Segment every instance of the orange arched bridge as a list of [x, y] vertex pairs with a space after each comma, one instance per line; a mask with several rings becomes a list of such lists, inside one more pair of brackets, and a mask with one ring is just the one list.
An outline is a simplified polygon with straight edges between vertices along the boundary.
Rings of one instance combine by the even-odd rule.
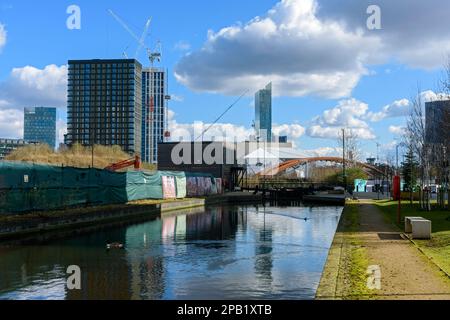
[[[288, 160], [279, 164], [275, 167], [269, 168], [257, 174], [259, 176], [271, 176], [278, 175], [287, 171], [287, 170], [311, 163], [320, 162], [330, 162], [344, 164], [344, 159], [337, 157], [315, 157], [311, 158], [305, 158]], [[384, 174], [382, 171], [375, 167], [365, 163], [357, 162], [356, 163], [357, 165], [370, 172], [375, 173], [382, 175]], [[345, 160], [346, 164], [355, 163], [354, 161]]]

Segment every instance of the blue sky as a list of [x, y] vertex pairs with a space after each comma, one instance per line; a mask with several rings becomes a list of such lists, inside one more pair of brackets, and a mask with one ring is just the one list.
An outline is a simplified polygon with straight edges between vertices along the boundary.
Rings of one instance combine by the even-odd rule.
[[[424, 6], [421, 12], [421, 0], [399, 0], [395, 5], [386, 0], [372, 1], [381, 7], [382, 30], [369, 31], [364, 28], [368, 16], [365, 9], [370, 2], [351, 0], [341, 1], [342, 5], [336, 7], [336, 0], [291, 0], [211, 1], [201, 0], [183, 1], [179, 0], [155, 1], [130, 0], [62, 1], [0, 0], [0, 24], [3, 28], [3, 39], [0, 31], [0, 136], [20, 137], [21, 125], [20, 119], [22, 107], [44, 104], [60, 107], [60, 129], [64, 130], [65, 113], [64, 98], [64, 71], [45, 68], [50, 65], [64, 66], [68, 59], [121, 58], [125, 48], [132, 58], [138, 44], [106, 11], [111, 9], [128, 23], [133, 32], [140, 35], [148, 17], [153, 16], [151, 29], [145, 44], [152, 48], [159, 39], [163, 46], [163, 61], [160, 65], [168, 69], [170, 74], [169, 91], [176, 99], [169, 104], [174, 113], [172, 127], [187, 127], [195, 121], [211, 122], [242, 92], [248, 89], [252, 92], [268, 81], [275, 81], [273, 120], [276, 125], [286, 125], [281, 133], [290, 134], [298, 149], [310, 150], [338, 146], [331, 133], [337, 128], [346, 127], [373, 133], [360, 140], [366, 156], [375, 155], [377, 142], [388, 147], [395, 137], [392, 126], [400, 128], [405, 122], [406, 109], [387, 114], [375, 121], [373, 115], [394, 102], [410, 98], [417, 90], [418, 82], [423, 91], [436, 89], [443, 58], [450, 47], [450, 37], [447, 23], [435, 17], [449, 6], [446, 1], [434, 0], [438, 6]], [[247, 96], [220, 121], [232, 124], [245, 133], [250, 131], [253, 119], [252, 96]], [[81, 30], [70, 30], [66, 28], [67, 7], [74, 4], [81, 8]], [[149, 65], [143, 49], [138, 58], [144, 65]], [[418, 14], [425, 14], [413, 25], [410, 18]], [[431, 24], [444, 31], [437, 37]], [[55, 93], [51, 99], [45, 95], [49, 92]], [[261, 46], [263, 53], [252, 49]], [[24, 98], [24, 91], [29, 91], [30, 95]]]

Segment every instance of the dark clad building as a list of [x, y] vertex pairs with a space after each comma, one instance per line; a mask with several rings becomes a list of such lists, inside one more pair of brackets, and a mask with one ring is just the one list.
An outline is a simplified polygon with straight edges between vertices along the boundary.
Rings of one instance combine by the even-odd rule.
[[243, 166], [239, 165], [236, 159], [236, 152], [235, 145], [222, 142], [169, 142], [158, 144], [158, 170], [167, 171], [180, 171], [211, 174], [216, 178], [222, 178], [226, 184], [230, 189], [237, 184], [237, 180], [242, 179], [245, 170]]
[[435, 101], [426, 103], [426, 137], [427, 143], [432, 144], [439, 144], [450, 145], [450, 100], [444, 100], [442, 101]]
[[96, 144], [109, 146], [118, 144], [126, 153], [141, 155], [142, 127], [142, 66], [136, 59], [118, 59], [116, 60], [69, 60], [68, 98], [68, 132], [66, 140], [68, 145], [79, 143], [83, 145], [91, 145]]

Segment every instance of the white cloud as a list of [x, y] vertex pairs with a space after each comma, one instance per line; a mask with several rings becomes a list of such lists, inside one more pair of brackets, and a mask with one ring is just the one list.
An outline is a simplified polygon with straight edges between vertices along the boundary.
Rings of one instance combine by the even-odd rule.
[[169, 109], [168, 110], [168, 120], [169, 122], [173, 120], [174, 120], [176, 114], [173, 110]]
[[317, 157], [336, 156], [341, 156], [342, 154], [342, 148], [324, 147], [319, 148], [310, 150], [302, 150], [301, 153], [306, 155], [304, 156], [306, 157]]
[[[308, 128], [307, 133], [310, 137], [316, 138], [331, 139], [339, 139], [342, 134], [342, 128], [334, 127], [312, 126]], [[357, 138], [365, 140], [371, 140], [376, 139], [376, 135], [372, 131], [371, 129], [353, 128], [354, 129], [349, 129]]]
[[56, 140], [57, 145], [61, 144], [59, 143], [64, 143], [64, 136], [67, 132], [67, 125], [66, 121], [62, 120], [63, 119], [58, 119], [56, 123], [57, 142]]
[[288, 96], [299, 96], [312, 95], [329, 98], [338, 98], [349, 97], [353, 89], [364, 75], [372, 75], [367, 69], [373, 66], [393, 61], [410, 67], [427, 69], [441, 67], [447, 54], [450, 50], [450, 31], [447, 24], [447, 14], [450, 10], [450, 2], [446, 0], [434, 0], [432, 6], [421, 0], [379, 0], [377, 4], [382, 8], [382, 30], [371, 31], [366, 28], [366, 9], [372, 3], [368, 0], [349, 0], [343, 5], [341, 0], [282, 0], [262, 17], [257, 17], [244, 24], [239, 23], [223, 28], [216, 32], [210, 30], [203, 46], [182, 58], [175, 69], [175, 76], [179, 82], [196, 91], [234, 95], [239, 94], [247, 88], [254, 91], [269, 82], [273, 82], [275, 95]]
[[[403, 98], [405, 99], [398, 100], [382, 108], [382, 110], [378, 112], [368, 112], [365, 118], [373, 122], [378, 122], [388, 118], [396, 118], [407, 117], [410, 113], [412, 105], [409, 99]], [[425, 103], [428, 102], [444, 99], [448, 99], [448, 96], [442, 93], [436, 93], [431, 90], [420, 92], [420, 99], [423, 104], [423, 108], [425, 107]]]
[[0, 101], [11, 108], [21, 109], [25, 107], [39, 106], [58, 107], [62, 108], [66, 106], [67, 76], [68, 69], [66, 65], [59, 66], [53, 65], [49, 65], [42, 69], [39, 69], [31, 66], [27, 66], [22, 68], [14, 68], [11, 73], [8, 79], [0, 84]]
[[390, 132], [395, 135], [399, 135], [399, 136], [404, 134], [406, 129], [404, 128], [406, 127], [400, 126], [389, 126], [389, 132]]
[[[238, 141], [243, 141], [253, 134], [254, 131], [243, 126], [238, 126], [233, 124], [221, 123], [213, 125], [203, 137], [205, 141], [214, 139], [217, 141], [227, 140], [232, 141], [235, 139]], [[188, 123], [179, 123], [175, 120], [171, 120], [169, 123], [169, 130], [171, 133], [172, 141], [191, 141], [196, 139], [202, 135], [203, 133], [210, 125], [202, 122]]]
[[[41, 69], [30, 66], [19, 68], [14, 68], [7, 79], [0, 83], [0, 136], [7, 138], [23, 138], [23, 108], [40, 106], [65, 108], [66, 104], [67, 80], [67, 66], [49, 65]], [[67, 126], [63, 120], [58, 120], [57, 125], [57, 134], [61, 143]]]
[[321, 116], [314, 118], [311, 125], [307, 130], [307, 134], [311, 137], [316, 138], [337, 139], [341, 134], [342, 127], [348, 129], [360, 139], [369, 140], [377, 138], [367, 123], [363, 120], [367, 113], [369, 106], [362, 102], [352, 98], [353, 99], [344, 100], [340, 101], [337, 106], [332, 109], [326, 110]]
[[389, 118], [402, 117], [406, 116], [410, 113], [411, 107], [409, 99], [403, 99], [392, 102], [394, 103], [387, 105], [383, 107], [382, 111], [374, 113], [369, 111], [367, 117], [370, 121], [377, 122]]
[[318, 5], [315, 0], [296, 1], [292, 0], [283, 0], [267, 13], [266, 17], [257, 17], [244, 25], [236, 25], [222, 29], [215, 33], [209, 30], [207, 40], [202, 49], [185, 56], [175, 68], [175, 75], [178, 81], [196, 91], [230, 94], [240, 94], [245, 88], [256, 90], [272, 80], [275, 95], [302, 96], [311, 94], [331, 98], [349, 96], [361, 77], [367, 72], [363, 65], [367, 51], [377, 47], [376, 37], [365, 36], [359, 31], [348, 32], [344, 26], [335, 21], [322, 21], [317, 18]]
[[0, 108], [0, 138], [7, 138], [16, 139], [23, 138], [24, 115], [22, 111], [14, 109], [4, 109]]
[[7, 35], [6, 30], [3, 24], [0, 23], [0, 51], [1, 51], [3, 47], [4, 47], [6, 43]]
[[187, 51], [191, 49], [191, 44], [189, 42], [181, 40], [176, 43], [174, 47], [176, 50], [183, 51]]
[[[201, 122], [189, 123], [178, 123], [174, 118], [174, 113], [169, 110], [169, 130], [171, 133], [172, 141], [178, 141], [182, 140], [187, 141], [191, 141], [196, 139], [201, 136], [204, 131], [208, 128], [210, 129], [204, 135], [203, 140], [210, 140], [213, 138], [217, 141], [222, 141], [226, 139], [230, 141], [245, 141], [255, 134], [254, 130], [255, 129], [228, 123], [218, 123], [209, 128], [211, 124]], [[305, 128], [297, 124], [286, 124], [282, 125], [273, 125], [273, 133], [276, 135], [287, 135], [291, 139], [298, 139], [305, 134]]]
[[450, 98], [447, 94], [443, 93], [436, 93], [430, 90], [426, 91], [421, 92], [420, 97], [422, 102], [425, 103], [434, 101], [439, 100], [446, 100]]
[[[353, 30], [358, 28], [365, 29], [365, 34], [375, 34], [379, 40], [379, 46], [378, 50], [371, 52], [367, 63], [384, 62], [388, 60], [396, 61], [411, 67], [428, 69], [441, 67], [450, 48], [450, 31], [448, 27], [448, 13], [450, 9], [450, 2], [446, 0], [425, 1], [421, 0], [379, 0], [375, 1], [369, 0], [346, 0], [344, 6], [340, 0], [320, 0], [321, 9], [318, 14], [319, 19], [338, 19], [344, 21], [349, 29]], [[368, 31], [365, 26], [368, 15], [365, 14], [367, 7], [372, 4], [377, 4], [381, 9], [382, 30]]]
[[391, 141], [391, 142], [384, 144], [383, 143], [380, 147], [380, 151], [385, 152], [391, 151], [395, 150], [398, 144], [398, 142], [396, 141]]
[[291, 139], [298, 139], [303, 136], [305, 132], [305, 128], [298, 124], [294, 124], [288, 125], [289, 124], [285, 124], [283, 125], [275, 125], [272, 130], [273, 134], [277, 136], [287, 136]]
[[171, 101], [178, 102], [182, 102], [184, 101], [184, 97], [182, 96], [177, 95], [175, 94], [171, 94]]

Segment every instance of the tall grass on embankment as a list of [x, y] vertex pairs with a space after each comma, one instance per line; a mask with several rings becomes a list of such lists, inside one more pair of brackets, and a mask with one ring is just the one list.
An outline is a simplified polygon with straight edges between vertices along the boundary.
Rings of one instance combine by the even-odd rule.
[[[82, 168], [87, 168], [92, 166], [92, 148], [76, 144], [69, 148], [63, 148], [57, 151], [55, 151], [47, 145], [43, 144], [44, 145], [29, 145], [18, 149], [12, 152], [5, 160], [12, 161], [21, 161], [59, 166], [75, 167]], [[119, 146], [108, 146], [96, 145], [94, 148], [94, 168], [103, 169], [113, 163], [116, 163], [131, 158], [131, 156], [123, 151]], [[145, 169], [151, 170], [156, 169], [152, 166], [148, 165], [144, 165]]]

